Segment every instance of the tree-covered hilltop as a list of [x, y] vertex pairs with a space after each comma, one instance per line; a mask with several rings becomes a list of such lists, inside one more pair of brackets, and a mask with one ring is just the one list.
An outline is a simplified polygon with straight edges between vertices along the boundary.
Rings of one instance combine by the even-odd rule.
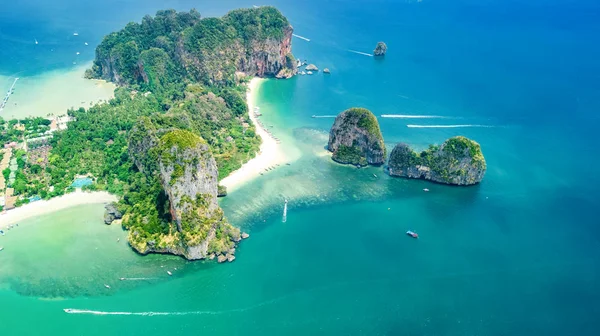
[[93, 68], [87, 73], [88, 77], [100, 78], [153, 91], [166, 88], [174, 90], [182, 88], [186, 83], [201, 83], [211, 85], [219, 84], [232, 85], [236, 83], [236, 72], [242, 72], [248, 75], [289, 77], [295, 73], [295, 63], [288, 64], [287, 60], [291, 55], [291, 40], [292, 28], [286, 18], [274, 7], [265, 6], [259, 8], [234, 10], [221, 18], [202, 18], [196, 10], [180, 13], [170, 10], [157, 12], [155, 17], [145, 16], [141, 23], [129, 23], [123, 30], [107, 35], [97, 49]]
[[[228, 223], [216, 201], [217, 195], [225, 195], [227, 191], [216, 182], [255, 156], [261, 142], [249, 118], [245, 95], [248, 76], [262, 76], [291, 75], [295, 69], [290, 69], [292, 28], [285, 17], [273, 7], [234, 10], [222, 18], [201, 18], [198, 12], [159, 11], [155, 17], [145, 17], [140, 24], [130, 23], [121, 31], [108, 35], [97, 49], [93, 67], [86, 76], [106, 79], [118, 83], [114, 99], [91, 107], [68, 111], [69, 121], [67, 130], [57, 130], [48, 137], [46, 148], [34, 155], [24, 150], [8, 151], [16, 156], [17, 179], [24, 190], [18, 201], [27, 202], [26, 196], [54, 197], [74, 190], [71, 184], [77, 175], [87, 175], [95, 182], [85, 190], [105, 190], [120, 196], [118, 212], [123, 214], [122, 225], [130, 230], [129, 243], [141, 253], [160, 252], [179, 254], [191, 259], [210, 257], [231, 261], [241, 232]], [[9, 140], [23, 138], [29, 127], [16, 129], [16, 121], [9, 121], [1, 134]], [[27, 121], [36, 131], [44, 131], [45, 122]]]
[[486, 170], [486, 163], [479, 144], [474, 141], [462, 136], [457, 136], [446, 140], [441, 146], [431, 145], [427, 150], [417, 153], [411, 149], [408, 145], [400, 143], [395, 146], [390, 156], [388, 167], [390, 175], [430, 180], [441, 183], [457, 185], [472, 185], [481, 182]]
[[337, 162], [362, 166], [369, 164], [374, 165], [380, 165], [384, 163], [386, 152], [382, 136], [377, 119], [369, 110], [362, 108], [350, 108], [337, 116], [331, 130], [328, 145], [328, 150], [333, 152], [332, 158]]

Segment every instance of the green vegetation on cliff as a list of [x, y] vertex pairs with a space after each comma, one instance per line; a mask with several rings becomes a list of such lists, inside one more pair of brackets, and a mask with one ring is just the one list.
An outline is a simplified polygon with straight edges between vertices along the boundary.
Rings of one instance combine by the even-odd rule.
[[202, 18], [197, 11], [179, 12], [172, 10], [158, 11], [155, 17], [145, 16], [141, 23], [129, 23], [123, 30], [109, 34], [97, 48], [95, 61], [91, 70], [87, 72], [87, 77], [102, 78], [142, 90], [168, 90], [175, 92], [182, 89], [186, 83], [199, 82], [212, 85], [216, 84], [235, 85], [235, 71], [244, 71], [257, 72], [256, 67], [251, 65], [254, 45], [258, 42], [270, 41], [274, 44], [280, 43], [291, 30], [288, 20], [274, 7], [264, 6], [259, 8], [234, 10], [221, 18]]
[[479, 144], [463, 136], [458, 136], [446, 140], [441, 146], [431, 145], [425, 150], [418, 154], [405, 144], [397, 144], [391, 153], [388, 165], [390, 174], [394, 176], [402, 176], [412, 178], [421, 178], [431, 180], [442, 183], [464, 185], [470, 185], [480, 182], [486, 170], [486, 163]]
[[364, 108], [350, 108], [337, 116], [330, 132], [330, 136], [328, 145], [328, 149], [333, 152], [332, 158], [337, 162], [362, 166], [369, 164], [379, 165], [384, 163], [386, 151], [377, 118], [368, 110]]

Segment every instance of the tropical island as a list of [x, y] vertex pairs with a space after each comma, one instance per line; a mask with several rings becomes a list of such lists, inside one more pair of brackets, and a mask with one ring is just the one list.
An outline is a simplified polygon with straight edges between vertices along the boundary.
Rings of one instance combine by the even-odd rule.
[[[3, 170], [1, 199], [11, 200], [11, 207], [67, 194], [79, 188], [89, 191], [105, 191], [118, 196], [119, 200], [108, 219], [122, 217], [122, 226], [129, 230], [129, 244], [140, 253], [174, 253], [189, 259], [217, 258], [221, 261], [234, 260], [235, 246], [245, 235], [228, 223], [216, 201], [217, 195], [227, 193], [217, 183], [255, 156], [261, 143], [256, 127], [249, 118], [248, 107], [244, 98], [247, 83], [253, 76], [287, 78], [296, 74], [296, 61], [291, 52], [292, 27], [284, 16], [273, 7], [233, 10], [221, 18], [202, 18], [197, 11], [179, 12], [172, 10], [158, 11], [155, 17], [145, 16], [141, 23], [129, 23], [123, 30], [107, 35], [97, 49], [93, 67], [86, 72], [86, 77], [106, 79], [119, 85], [112, 100], [86, 109], [69, 110], [67, 115], [44, 121], [35, 118], [0, 123], [0, 141], [6, 144], [0, 160]], [[33, 142], [26, 132], [33, 132], [37, 140]]]
[[350, 164], [358, 166], [375, 165], [381, 165], [385, 162], [386, 150], [377, 119], [373, 113], [364, 108], [350, 108], [337, 116], [330, 131], [329, 140], [327, 148], [333, 153], [332, 158], [335, 162], [346, 164]]
[[474, 141], [462, 136], [457, 136], [446, 140], [441, 146], [430, 145], [429, 148], [418, 154], [407, 145], [402, 143], [397, 144], [391, 152], [388, 164], [389, 175], [410, 178], [423, 179], [445, 184], [458, 185], [473, 185], [481, 182], [486, 170], [486, 163], [480, 145]]

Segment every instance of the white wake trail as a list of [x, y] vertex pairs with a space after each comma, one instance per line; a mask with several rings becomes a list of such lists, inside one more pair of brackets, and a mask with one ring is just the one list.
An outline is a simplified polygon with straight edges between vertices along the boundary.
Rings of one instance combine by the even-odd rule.
[[410, 115], [390, 114], [384, 114], [386, 115], [381, 115], [382, 118], [391, 118], [412, 119], [449, 119], [453, 117], [451, 117], [435, 115]]
[[315, 118], [335, 118], [338, 116], [334, 115], [316, 115], [311, 117]]
[[306, 41], [310, 42], [311, 40], [305, 37], [299, 35], [293, 34], [291, 35], [298, 38], [299, 38]]
[[367, 56], [371, 57], [374, 55], [362, 52], [349, 49], [347, 50], [350, 52], [352, 52], [358, 54]]
[[497, 126], [489, 125], [468, 124], [456, 125], [414, 125], [408, 124], [410, 125], [405, 125], [409, 128], [478, 128], [476, 127], [483, 128], [493, 128]]

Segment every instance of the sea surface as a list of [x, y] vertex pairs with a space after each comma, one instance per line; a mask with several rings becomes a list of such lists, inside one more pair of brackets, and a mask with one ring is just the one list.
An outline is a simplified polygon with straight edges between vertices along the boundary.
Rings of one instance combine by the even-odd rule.
[[[252, 235], [238, 249], [236, 262], [223, 265], [206, 262], [188, 262], [178, 257], [158, 255], [139, 256], [126, 247], [126, 231], [102, 224], [102, 205], [80, 206], [24, 222], [0, 238], [0, 326], [2, 335], [146, 335], [150, 334], [193, 335], [595, 335], [600, 326], [600, 230], [598, 216], [600, 185], [597, 130], [600, 125], [600, 4], [593, 1], [432, 1], [323, 1], [309, 0], [301, 2], [273, 1], [290, 20], [300, 38], [293, 38], [293, 54], [331, 72], [263, 82], [256, 95], [265, 122], [282, 141], [282, 149], [302, 155], [236, 190], [220, 201], [230, 221]], [[0, 13], [0, 75], [29, 77], [68, 72], [93, 58], [93, 49], [103, 35], [160, 8], [190, 9], [194, 5], [204, 16], [221, 15], [230, 9], [255, 5], [247, 1], [109, 1], [100, 2], [33, 0], [9, 3]], [[403, 141], [420, 150], [454, 135], [464, 135], [481, 143], [488, 167], [484, 182], [474, 187], [453, 187], [388, 177], [381, 168], [358, 169], [333, 163], [324, 148], [334, 115], [352, 106], [366, 107], [378, 116], [387, 147]], [[379, 40], [387, 42], [389, 54], [379, 60], [367, 55]], [[71, 64], [77, 48], [73, 33], [90, 44], [76, 65]], [[421, 234], [417, 241], [403, 235], [409, 229]], [[284, 198], [290, 200], [286, 219], [282, 218]], [[54, 49], [54, 54], [35, 49], [41, 46]]]

